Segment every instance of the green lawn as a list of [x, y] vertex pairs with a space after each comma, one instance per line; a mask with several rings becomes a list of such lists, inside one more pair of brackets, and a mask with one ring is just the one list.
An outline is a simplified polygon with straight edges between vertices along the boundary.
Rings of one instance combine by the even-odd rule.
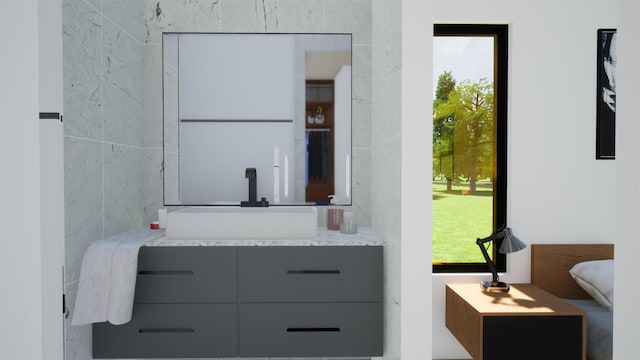
[[469, 190], [468, 185], [454, 186], [451, 192], [446, 192], [446, 185], [433, 184], [433, 211], [432, 222], [433, 226], [432, 257], [433, 262], [484, 262], [480, 249], [475, 243], [477, 237], [483, 238], [490, 235], [492, 230], [492, 189], [479, 187], [475, 195], [462, 195], [462, 190]]

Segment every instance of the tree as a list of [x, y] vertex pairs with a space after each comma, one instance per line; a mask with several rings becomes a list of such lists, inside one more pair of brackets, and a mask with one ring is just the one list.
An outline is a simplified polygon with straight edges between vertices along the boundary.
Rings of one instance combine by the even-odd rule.
[[476, 193], [476, 179], [483, 177], [492, 177], [493, 169], [493, 150], [494, 108], [493, 85], [486, 78], [482, 78], [476, 84], [466, 79], [448, 94], [447, 101], [438, 104], [438, 112], [445, 114], [452, 114], [453, 120], [453, 147], [455, 148], [454, 177], [461, 178], [465, 177], [469, 179], [471, 193]]
[[448, 99], [450, 92], [454, 90], [457, 81], [453, 77], [451, 71], [445, 71], [439, 76], [436, 90], [435, 95], [435, 101], [446, 102]]
[[439, 76], [433, 104], [434, 113], [433, 120], [433, 174], [437, 173], [445, 175], [447, 182], [447, 191], [451, 191], [453, 175], [453, 150], [454, 146], [453, 131], [453, 115], [439, 110], [447, 103], [450, 93], [454, 90], [456, 83], [451, 72], [446, 71]]

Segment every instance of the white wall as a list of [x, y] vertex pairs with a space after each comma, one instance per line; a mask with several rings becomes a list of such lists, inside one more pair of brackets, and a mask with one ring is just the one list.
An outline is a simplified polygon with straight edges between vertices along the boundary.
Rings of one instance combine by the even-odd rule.
[[[62, 119], [40, 119], [40, 184], [41, 194], [40, 209], [41, 213], [42, 317], [43, 358], [63, 358], [63, 352], [63, 298], [64, 234], [64, 157], [63, 128]], [[62, 0], [40, 0], [39, 6], [39, 108], [41, 112], [62, 113], [63, 106], [62, 53]]]
[[39, 112], [62, 112], [62, 59], [61, 2], [57, 0], [0, 2], [0, 107], [1, 111], [0, 130], [0, 358], [13, 359], [25, 358], [56, 359], [63, 357], [62, 268], [64, 261], [64, 223], [62, 123], [55, 119], [38, 119]]
[[7, 359], [32, 358], [43, 358], [42, 323], [42, 277], [40, 223], [40, 213], [37, 206], [40, 202], [40, 146], [38, 133], [39, 93], [38, 1], [9, 0], [0, 2], [0, 106], [2, 110], [0, 121], [0, 358]]
[[640, 239], [639, 205], [640, 201], [640, 180], [639, 167], [640, 147], [637, 139], [639, 132], [638, 120], [640, 116], [640, 74], [638, 67], [640, 60], [640, 28], [638, 20], [640, 16], [640, 4], [635, 0], [618, 1], [618, 39], [617, 93], [617, 130], [615, 183], [616, 193], [615, 229], [611, 232], [616, 238], [615, 255], [615, 277], [614, 286], [615, 290], [614, 329], [614, 358], [619, 359], [640, 359], [640, 313], [637, 302], [640, 298], [640, 285], [636, 278], [640, 272], [640, 247], [638, 239]]
[[[426, 31], [420, 22], [488, 22], [509, 24], [509, 93], [508, 222], [518, 236], [529, 244], [540, 243], [612, 242], [616, 244], [616, 256], [619, 249], [629, 245], [615, 234], [619, 225], [617, 207], [616, 174], [637, 174], [637, 151], [632, 155], [634, 163], [626, 170], [618, 169], [619, 161], [595, 161], [595, 86], [596, 29], [617, 26], [616, 3], [607, 0], [593, 1], [560, 0], [550, 1], [433, 1], [433, 7], [420, 9], [419, 1], [403, 1], [403, 54], [407, 53], [404, 47], [417, 45], [407, 39], [422, 42], [427, 57], [432, 58], [430, 40], [416, 35]], [[433, 275], [433, 303], [432, 314], [433, 358], [464, 358], [469, 356], [446, 328], [444, 322], [445, 295], [444, 288], [447, 282], [485, 280], [488, 275]], [[530, 249], [508, 257], [508, 273], [501, 278], [509, 282], [528, 282], [530, 277]], [[403, 106], [403, 123], [414, 112], [428, 113], [429, 105], [426, 101], [422, 109]], [[616, 334], [626, 334], [633, 318], [637, 322], [637, 310], [626, 325], [620, 318], [616, 325]], [[405, 269], [405, 245], [418, 250], [419, 244], [404, 243], [411, 240], [403, 230], [402, 243], [402, 262]], [[616, 337], [616, 353], [626, 352], [633, 343]], [[431, 226], [425, 226], [414, 235], [430, 242]], [[421, 75], [406, 66], [403, 70], [403, 81]], [[622, 299], [616, 296], [616, 305], [626, 311], [628, 302], [638, 298]], [[406, 172], [402, 176], [421, 176], [421, 169]], [[431, 84], [431, 76], [422, 73], [422, 81]], [[422, 286], [426, 283], [412, 282], [412, 286]], [[633, 207], [631, 214], [637, 218], [637, 210]], [[422, 213], [426, 218], [430, 213], [425, 209]], [[403, 104], [408, 100], [403, 91]], [[403, 149], [406, 141], [403, 130]], [[637, 206], [637, 195], [632, 203]], [[629, 21], [638, 17], [636, 12]], [[407, 341], [403, 330], [403, 343]], [[403, 223], [407, 216], [403, 211]], [[633, 350], [627, 354], [638, 354]], [[634, 255], [638, 253], [636, 245]]]
[[430, 49], [433, 35], [433, 23], [423, 18], [416, 18], [413, 14], [429, 14], [433, 9], [432, 4], [428, 2], [411, 1], [403, 4], [402, 13], [402, 71], [401, 102], [402, 106], [401, 129], [401, 254], [401, 358], [406, 359], [422, 359], [429, 358], [432, 349], [440, 340], [432, 335], [435, 331], [430, 314], [431, 305], [439, 300], [431, 295], [431, 255], [430, 227], [431, 211], [431, 163], [432, 113], [431, 109], [432, 85], [432, 57], [430, 51], [424, 51], [424, 48]]

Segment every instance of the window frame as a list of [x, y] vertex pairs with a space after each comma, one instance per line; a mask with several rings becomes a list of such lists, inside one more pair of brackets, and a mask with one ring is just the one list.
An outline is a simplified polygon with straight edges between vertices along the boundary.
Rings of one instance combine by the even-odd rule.
[[[477, 36], [487, 35], [496, 37], [495, 57], [494, 62], [495, 66], [494, 77], [494, 97], [496, 102], [495, 109], [495, 146], [496, 162], [494, 184], [493, 209], [494, 213], [493, 220], [493, 231], [505, 226], [507, 222], [507, 140], [508, 106], [507, 100], [508, 88], [508, 35], [509, 27], [505, 24], [434, 24], [433, 36]], [[486, 262], [470, 263], [432, 263], [432, 273], [472, 273], [489, 272]], [[497, 252], [502, 242], [502, 239], [493, 241], [492, 250], [492, 256], [499, 272], [506, 272], [506, 255]], [[485, 237], [491, 234], [478, 234], [477, 237]]]

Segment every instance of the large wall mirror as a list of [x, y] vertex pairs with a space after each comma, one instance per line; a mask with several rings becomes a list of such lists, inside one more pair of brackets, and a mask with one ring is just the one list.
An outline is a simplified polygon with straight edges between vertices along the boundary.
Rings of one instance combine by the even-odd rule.
[[255, 168], [257, 172], [257, 198], [265, 197], [271, 205], [314, 205], [327, 203], [330, 195], [334, 195], [338, 204], [351, 204], [351, 162], [352, 34], [164, 33], [163, 39], [164, 183], [164, 205], [237, 205], [248, 199], [248, 181], [245, 177], [246, 168]]

